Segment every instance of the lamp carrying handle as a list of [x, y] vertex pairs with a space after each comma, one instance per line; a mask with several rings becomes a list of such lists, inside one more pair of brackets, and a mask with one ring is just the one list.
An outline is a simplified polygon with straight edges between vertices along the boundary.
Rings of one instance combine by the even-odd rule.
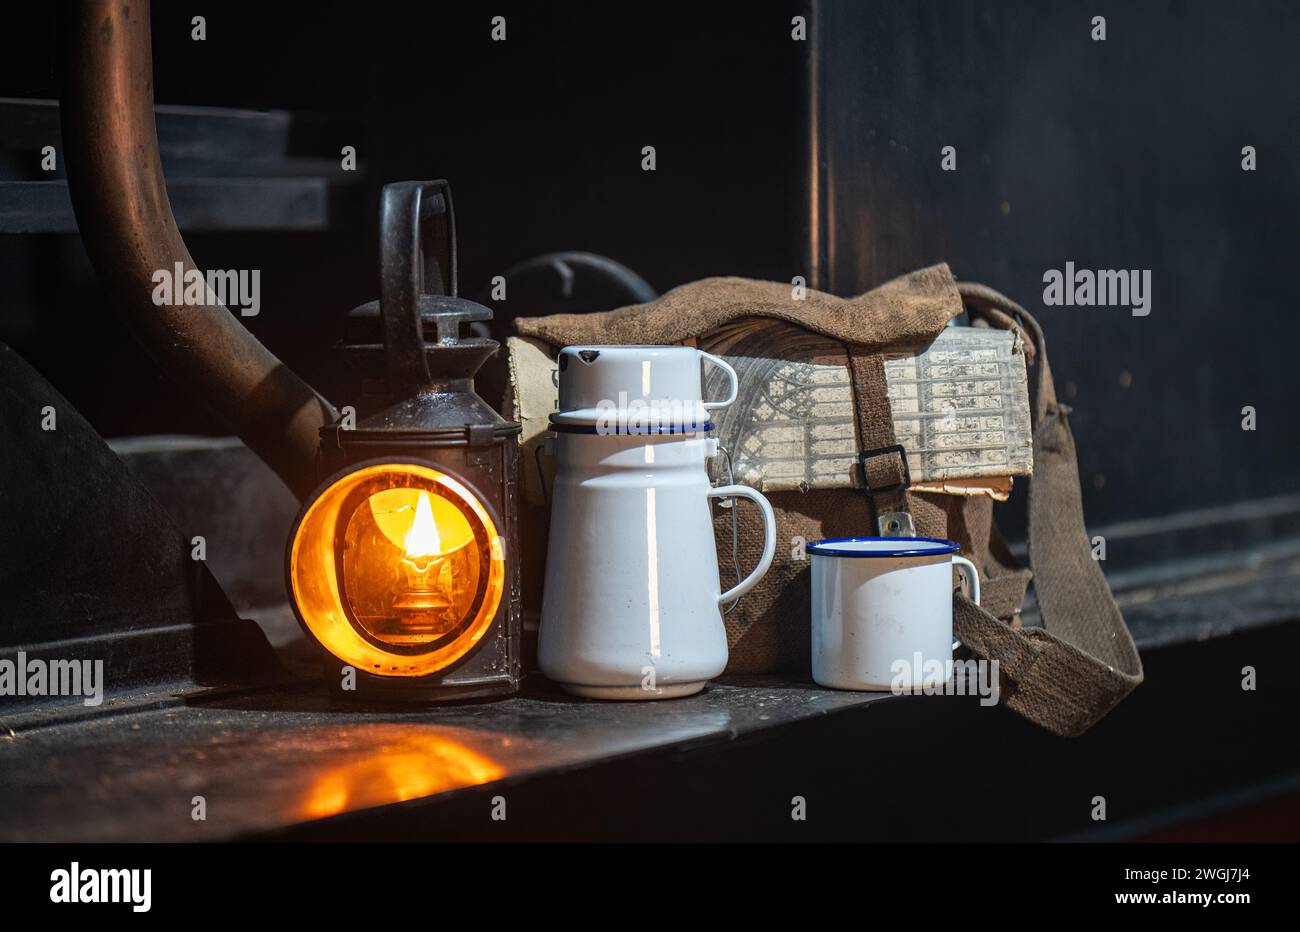
[[[381, 283], [380, 314], [390, 392], [408, 393], [432, 382], [427, 363], [420, 305], [420, 295], [457, 295], [456, 242], [453, 209], [449, 186], [445, 180], [399, 182], [384, 186], [381, 215]], [[456, 335], [438, 333], [439, 338]]]

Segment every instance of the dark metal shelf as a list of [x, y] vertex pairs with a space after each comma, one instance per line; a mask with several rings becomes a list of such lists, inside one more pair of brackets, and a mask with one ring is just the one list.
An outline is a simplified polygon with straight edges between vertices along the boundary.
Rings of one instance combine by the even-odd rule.
[[[257, 689], [196, 690], [192, 685], [157, 683], [117, 698], [99, 714], [62, 721], [48, 710], [0, 713], [0, 797], [12, 804], [0, 836], [7, 840], [213, 840], [249, 837], [396, 838], [795, 838], [989, 838], [1118, 837], [1159, 827], [1165, 811], [1203, 813], [1219, 798], [1241, 799], [1257, 787], [1292, 786], [1300, 772], [1300, 745], [1286, 727], [1292, 713], [1279, 666], [1300, 644], [1300, 592], [1292, 570], [1133, 609], [1137, 629], [1152, 625], [1143, 650], [1149, 680], [1083, 739], [1054, 739], [1001, 708], [981, 708], [976, 697], [909, 697], [825, 690], [797, 677], [725, 678], [695, 698], [651, 703], [602, 703], [569, 698], [534, 676], [524, 694], [510, 700], [415, 708], [343, 698], [321, 683], [293, 682]], [[789, 799], [804, 795], [818, 820], [809, 826], [789, 822]], [[1094, 793], [1105, 793], [1114, 813], [1109, 824], [1091, 823], [1088, 803]], [[1260, 690], [1242, 692], [1240, 670], [1247, 661], [1260, 669]], [[511, 821], [498, 827], [488, 818], [494, 796], [507, 799]], [[1154, 621], [1162, 615], [1190, 636], [1178, 644]], [[207, 800], [207, 821], [190, 818], [194, 796]], [[1233, 604], [1253, 609], [1219, 614]]]

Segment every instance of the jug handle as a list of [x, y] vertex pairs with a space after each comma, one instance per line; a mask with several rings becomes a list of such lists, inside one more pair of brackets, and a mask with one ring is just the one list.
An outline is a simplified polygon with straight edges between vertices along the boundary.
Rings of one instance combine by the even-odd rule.
[[722, 369], [728, 376], [730, 383], [730, 389], [728, 397], [723, 401], [704, 402], [702, 407], [706, 410], [714, 410], [726, 407], [735, 402], [738, 396], [738, 377], [733, 367], [720, 357], [701, 350], [699, 355], [717, 367]]
[[761, 579], [770, 567], [775, 553], [776, 535], [776, 524], [773, 510], [767, 499], [759, 492], [747, 486], [737, 485], [730, 485], [711, 488], [708, 493], [708, 497], [741, 497], [749, 499], [758, 505], [763, 515], [764, 525], [764, 548], [758, 564], [752, 572], [735, 586], [718, 596], [718, 603], [723, 604], [733, 601], [754, 587]]

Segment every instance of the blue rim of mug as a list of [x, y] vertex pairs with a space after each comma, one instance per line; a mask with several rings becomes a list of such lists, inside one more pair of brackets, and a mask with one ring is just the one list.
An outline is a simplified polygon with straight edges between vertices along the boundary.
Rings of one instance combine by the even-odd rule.
[[[874, 537], [866, 536], [824, 539], [813, 542], [806, 546], [806, 553], [822, 556], [848, 558], [880, 558], [948, 555], [960, 551], [960, 545], [948, 539], [925, 537]], [[942, 545], [938, 547], [922, 548], [904, 546], [892, 549], [867, 551], [840, 549], [834, 548], [835, 544], [858, 543], [864, 542], [897, 542], [901, 544], [912, 544], [923, 542]]]

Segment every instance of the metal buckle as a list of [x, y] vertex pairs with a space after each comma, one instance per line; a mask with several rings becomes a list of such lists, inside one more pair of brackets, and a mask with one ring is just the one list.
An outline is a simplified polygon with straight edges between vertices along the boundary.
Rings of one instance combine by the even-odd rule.
[[[873, 450], [860, 452], [858, 462], [862, 486], [866, 495], [872, 499], [873, 511], [877, 516], [878, 534], [889, 537], [913, 537], [916, 533], [911, 515], [905, 511], [890, 511], [881, 513], [876, 506], [875, 500], [878, 495], [894, 493], [904, 493], [911, 486], [910, 475], [906, 451], [902, 445], [896, 444]], [[867, 467], [867, 461], [874, 457], [896, 453], [901, 464], [902, 478], [900, 482], [880, 487], [872, 487], [869, 482]]]
[[[907, 455], [904, 447], [898, 444], [858, 453], [858, 467], [863, 490], [870, 497], [874, 498], [879, 495], [897, 492], [904, 492], [911, 486]], [[872, 458], [888, 454], [898, 454], [902, 469], [902, 481], [885, 487], [870, 487], [867, 469], [867, 461]]]

